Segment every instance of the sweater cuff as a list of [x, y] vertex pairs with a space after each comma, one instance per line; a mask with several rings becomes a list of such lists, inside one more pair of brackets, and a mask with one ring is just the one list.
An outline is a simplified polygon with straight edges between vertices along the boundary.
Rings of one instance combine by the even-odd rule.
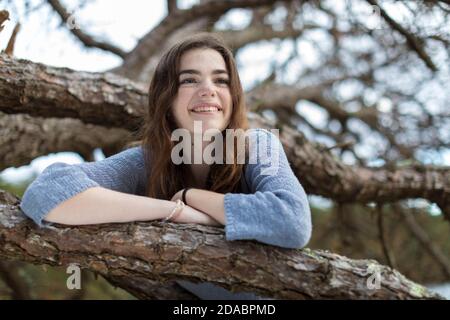
[[[90, 188], [99, 186], [99, 184], [92, 180], [77, 181], [77, 183], [73, 183], [65, 177], [61, 178], [56, 178], [54, 182], [55, 184], [59, 184], [59, 188], [53, 188], [54, 192], [42, 192], [43, 188], [49, 188], [46, 186], [37, 185], [27, 191], [24, 195], [21, 202], [20, 207], [35, 223], [41, 227], [45, 227], [52, 224], [43, 220], [48, 213], [58, 205], [63, 202]], [[34, 190], [38, 191], [40, 189], [42, 190], [36, 194]], [[64, 187], [70, 184], [70, 188]]]
[[235, 240], [237, 237], [235, 223], [234, 213], [232, 209], [232, 199], [231, 199], [233, 195], [232, 193], [226, 193], [224, 197], [224, 205], [226, 221], [225, 230], [226, 240]]

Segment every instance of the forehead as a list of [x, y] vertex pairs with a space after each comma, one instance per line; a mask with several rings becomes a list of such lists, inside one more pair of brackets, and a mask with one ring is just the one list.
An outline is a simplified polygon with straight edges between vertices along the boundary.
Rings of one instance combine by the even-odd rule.
[[193, 49], [186, 52], [181, 56], [180, 63], [180, 71], [184, 69], [195, 69], [199, 70], [203, 72], [207, 72], [211, 70], [220, 69], [227, 70], [225, 61], [220, 53], [215, 50], [207, 48], [208, 49]]

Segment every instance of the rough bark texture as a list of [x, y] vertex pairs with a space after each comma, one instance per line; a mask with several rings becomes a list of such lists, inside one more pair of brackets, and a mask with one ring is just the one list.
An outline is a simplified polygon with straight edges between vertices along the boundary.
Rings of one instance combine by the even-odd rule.
[[[6, 258], [13, 258], [38, 264], [61, 265], [74, 263], [109, 278], [131, 277], [136, 281], [143, 277], [149, 281], [138, 286], [131, 285], [135, 294], [141, 297], [151, 297], [157, 288], [147, 293], [149, 284], [177, 280], [208, 281], [235, 292], [248, 291], [276, 299], [313, 299], [328, 298], [363, 299], [440, 299], [438, 295], [407, 279], [397, 271], [371, 260], [353, 260], [326, 251], [305, 249], [301, 250], [288, 249], [265, 245], [252, 241], [225, 241], [223, 229], [198, 225], [163, 224], [156, 221], [145, 223], [111, 224], [76, 227], [56, 225], [50, 228], [37, 228], [18, 208], [21, 199], [1, 190], [0, 195], [0, 255]], [[375, 271], [380, 275], [379, 288], [369, 289], [367, 285], [369, 277], [373, 276]]]
[[126, 137], [131, 133], [125, 129], [109, 128], [91, 124], [85, 124], [77, 119], [71, 119], [43, 118], [35, 117], [25, 114], [17, 114], [11, 115], [0, 112], [0, 171], [10, 167], [16, 167], [27, 165], [35, 158], [57, 152], [76, 152], [82, 156], [85, 161], [94, 161], [93, 152], [96, 148], [101, 148], [106, 155], [119, 152], [126, 142]]
[[127, 79], [108, 73], [98, 73], [78, 72], [65, 68], [55, 68], [24, 60], [11, 59], [4, 55], [0, 55], [0, 106], [0, 110], [6, 113], [27, 113], [34, 116], [53, 117], [70, 117], [79, 119], [86, 123], [98, 124], [103, 126], [125, 128], [129, 130], [136, 130], [141, 125], [143, 110], [147, 103], [147, 97], [145, 93], [145, 89]]

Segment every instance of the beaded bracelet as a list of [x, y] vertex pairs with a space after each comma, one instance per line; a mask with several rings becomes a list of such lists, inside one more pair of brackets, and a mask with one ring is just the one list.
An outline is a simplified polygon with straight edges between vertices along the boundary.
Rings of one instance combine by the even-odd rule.
[[173, 218], [175, 219], [182, 211], [185, 205], [184, 202], [179, 199], [176, 201], [176, 205], [175, 207], [170, 214], [170, 215], [166, 217], [163, 221], [163, 222], [172, 221], [171, 219]]

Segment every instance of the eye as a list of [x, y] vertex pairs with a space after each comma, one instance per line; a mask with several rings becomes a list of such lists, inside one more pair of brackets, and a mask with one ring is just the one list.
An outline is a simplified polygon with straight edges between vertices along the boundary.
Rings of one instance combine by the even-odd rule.
[[189, 84], [194, 83], [197, 81], [193, 78], [187, 78], [182, 80], [181, 79], [180, 84]]
[[227, 84], [227, 86], [230, 82], [228, 79], [224, 78], [218, 78], [216, 81], [221, 84]]

